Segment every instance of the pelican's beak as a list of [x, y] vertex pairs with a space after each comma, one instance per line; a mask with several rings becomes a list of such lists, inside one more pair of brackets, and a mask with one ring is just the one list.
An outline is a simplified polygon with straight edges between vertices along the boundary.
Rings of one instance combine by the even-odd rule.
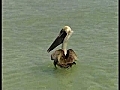
[[53, 43], [52, 44], [47, 51], [48, 52], [49, 52], [55, 48], [62, 43], [63, 43], [65, 36], [66, 38], [67, 32], [66, 34], [65, 30], [62, 29], [60, 32], [60, 33]]

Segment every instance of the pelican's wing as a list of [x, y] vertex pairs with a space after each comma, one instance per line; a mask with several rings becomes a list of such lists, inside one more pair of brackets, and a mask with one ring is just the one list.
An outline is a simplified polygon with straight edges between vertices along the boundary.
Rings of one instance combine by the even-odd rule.
[[61, 57], [64, 57], [64, 51], [61, 49], [54, 51], [51, 55], [51, 60], [53, 60], [60, 61]]
[[77, 56], [75, 52], [71, 49], [68, 49], [67, 52], [66, 58], [70, 58], [74, 60], [72, 61], [77, 60]]
[[58, 50], [54, 51], [51, 55], [51, 60], [53, 60], [58, 61], [59, 51]]
[[65, 59], [66, 61], [65, 57], [64, 52], [62, 49], [58, 49], [60, 50], [56, 50], [56, 51], [52, 53], [51, 58], [51, 60], [54, 60], [54, 65], [56, 68], [56, 64], [61, 67], [65, 67], [63, 65], [66, 63]]

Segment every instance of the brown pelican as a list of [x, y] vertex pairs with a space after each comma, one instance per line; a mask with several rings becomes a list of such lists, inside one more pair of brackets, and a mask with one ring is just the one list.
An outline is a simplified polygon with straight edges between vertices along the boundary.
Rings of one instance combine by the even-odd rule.
[[60, 32], [58, 36], [52, 44], [47, 51], [48, 52], [50, 52], [51, 51], [59, 45], [62, 44], [62, 49], [57, 50], [52, 53], [51, 56], [51, 60], [54, 60], [54, 64], [55, 68], [57, 64], [59, 66], [62, 67], [67, 68], [73, 66], [71, 65], [76, 64], [75, 61], [76, 59], [77, 61], [77, 56], [75, 52], [71, 49], [68, 49], [67, 51], [67, 42], [70, 37], [71, 36], [73, 32], [69, 26], [64, 26]]

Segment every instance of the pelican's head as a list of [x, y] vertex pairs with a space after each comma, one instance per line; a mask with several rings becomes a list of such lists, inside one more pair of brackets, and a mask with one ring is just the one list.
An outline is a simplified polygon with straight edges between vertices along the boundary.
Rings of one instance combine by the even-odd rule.
[[71, 28], [69, 26], [65, 26], [61, 29], [64, 31], [69, 34], [70, 33], [72, 33], [73, 32]]
[[64, 26], [62, 30], [61, 31], [63, 30], [64, 31], [66, 32], [66, 38], [65, 36], [64, 41], [68, 40], [72, 34], [73, 33], [72, 29], [68, 26]]
[[65, 41], [67, 41], [69, 39], [73, 32], [71, 28], [68, 26], [64, 26], [61, 30], [58, 36], [52, 44], [47, 51], [48, 52], [50, 52], [52, 50]]

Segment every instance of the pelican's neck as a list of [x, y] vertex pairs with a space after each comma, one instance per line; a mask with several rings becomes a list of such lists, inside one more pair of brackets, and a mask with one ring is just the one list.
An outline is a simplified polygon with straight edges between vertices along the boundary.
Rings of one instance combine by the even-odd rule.
[[67, 53], [67, 41], [64, 41], [62, 45], [62, 51], [63, 49], [65, 56]]
[[73, 33], [72, 29], [71, 31], [67, 31], [67, 35], [64, 40], [62, 46], [62, 51], [63, 49], [65, 56], [67, 53], [67, 46], [68, 40], [72, 34]]

